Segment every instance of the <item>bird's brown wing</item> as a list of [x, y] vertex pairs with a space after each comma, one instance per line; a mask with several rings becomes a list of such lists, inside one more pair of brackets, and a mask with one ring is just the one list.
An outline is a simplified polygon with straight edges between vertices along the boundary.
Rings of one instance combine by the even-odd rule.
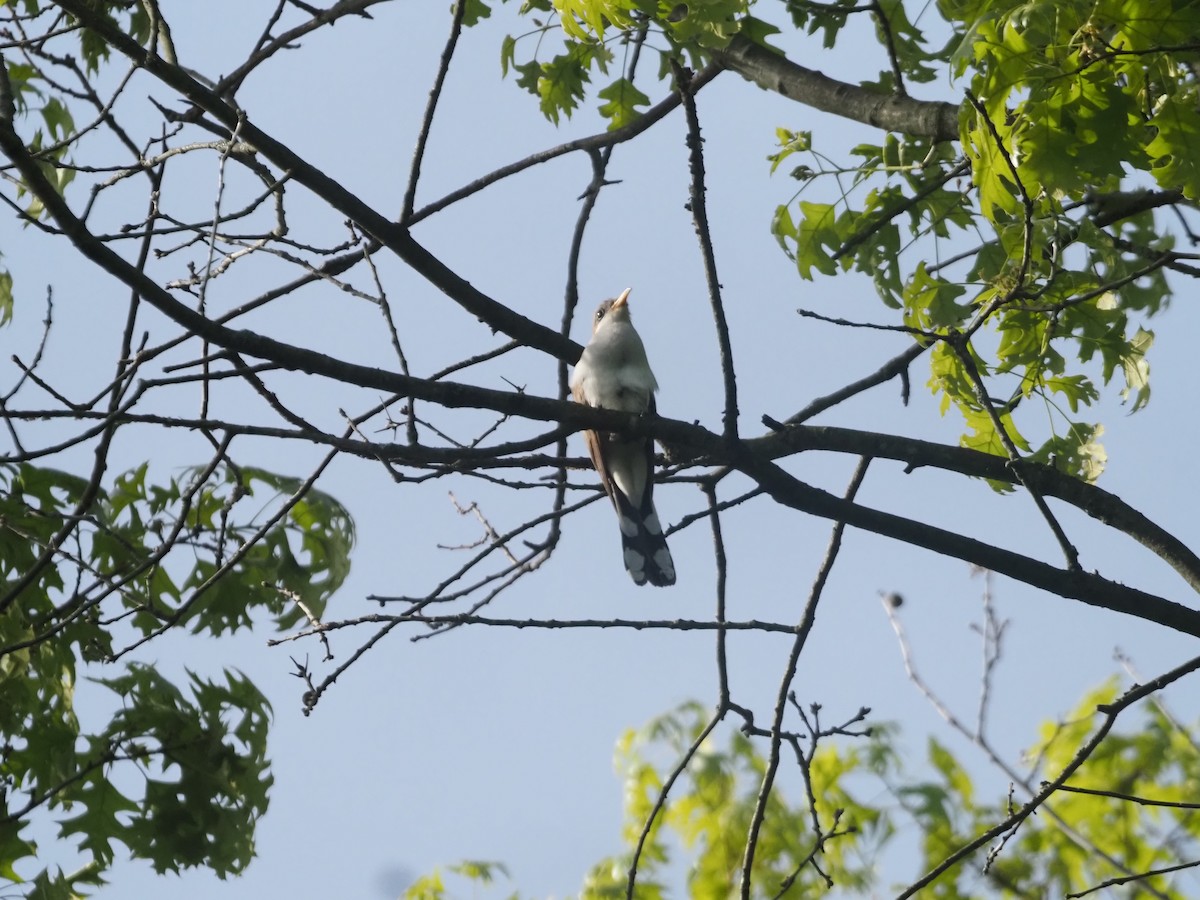
[[591, 459], [606, 492], [615, 505], [616, 501], [614, 496], [617, 488], [607, 467], [604, 449], [604, 445], [612, 440], [611, 434], [589, 430], [584, 432], [584, 439]]

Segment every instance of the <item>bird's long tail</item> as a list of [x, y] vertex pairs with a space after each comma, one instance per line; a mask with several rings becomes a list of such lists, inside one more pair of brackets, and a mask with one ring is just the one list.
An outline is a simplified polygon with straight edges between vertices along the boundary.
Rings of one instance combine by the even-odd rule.
[[635, 508], [633, 504], [619, 489], [613, 495], [620, 525], [625, 567], [636, 584], [641, 585], [647, 583], [657, 586], [674, 585], [676, 578], [674, 564], [653, 503], [651, 491], [645, 491], [641, 508]]

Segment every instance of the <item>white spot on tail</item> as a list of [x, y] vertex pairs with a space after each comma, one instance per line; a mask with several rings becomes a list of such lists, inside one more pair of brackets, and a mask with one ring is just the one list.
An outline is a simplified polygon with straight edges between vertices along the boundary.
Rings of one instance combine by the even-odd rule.
[[625, 566], [635, 583], [641, 585], [646, 581], [645, 566], [645, 557], [641, 552], [631, 547], [626, 546], [623, 553]]
[[619, 525], [623, 536], [630, 539], [636, 538], [639, 532], [639, 527], [637, 522], [633, 519], [627, 516], [618, 513]]
[[671, 555], [665, 544], [656, 551], [653, 558], [655, 564], [658, 568], [668, 580], [674, 581], [675, 577], [675, 572]]

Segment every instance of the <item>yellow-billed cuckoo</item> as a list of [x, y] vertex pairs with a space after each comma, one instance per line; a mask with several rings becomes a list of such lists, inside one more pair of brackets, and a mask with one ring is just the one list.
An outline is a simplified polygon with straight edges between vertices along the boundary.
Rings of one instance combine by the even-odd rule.
[[[654, 440], [591, 430], [584, 432], [588, 450], [603, 485], [616, 510], [620, 527], [625, 567], [636, 584], [671, 585], [675, 583], [674, 565], [652, 501]], [[594, 315], [592, 337], [574, 370], [571, 385], [574, 399], [581, 404], [639, 414], [654, 414], [657, 383], [648, 361], [643, 343], [632, 324], [628, 304], [629, 288], [616, 299], [603, 302]]]

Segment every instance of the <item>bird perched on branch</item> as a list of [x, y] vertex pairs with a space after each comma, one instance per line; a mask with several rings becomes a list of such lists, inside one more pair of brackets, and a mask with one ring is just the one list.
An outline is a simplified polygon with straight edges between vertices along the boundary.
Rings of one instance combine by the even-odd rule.
[[[618, 433], [589, 431], [584, 432], [589, 454], [618, 516], [625, 566], [635, 583], [663, 586], [675, 584], [675, 568], [652, 500], [654, 441], [648, 437], [629, 437]], [[624, 290], [618, 298], [601, 303], [594, 316], [592, 337], [574, 370], [571, 385], [574, 399], [583, 405], [640, 414], [654, 414], [657, 385], [641, 339], [631, 321], [628, 299], [631, 289]]]

